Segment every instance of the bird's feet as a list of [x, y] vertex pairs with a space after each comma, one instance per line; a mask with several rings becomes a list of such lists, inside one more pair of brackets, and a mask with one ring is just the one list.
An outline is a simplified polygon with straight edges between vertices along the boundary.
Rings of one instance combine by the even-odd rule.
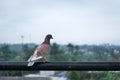
[[43, 58], [42, 61], [43, 63], [47, 63], [49, 61], [47, 59]]
[[46, 63], [49, 61], [45, 59], [44, 58], [43, 62]]

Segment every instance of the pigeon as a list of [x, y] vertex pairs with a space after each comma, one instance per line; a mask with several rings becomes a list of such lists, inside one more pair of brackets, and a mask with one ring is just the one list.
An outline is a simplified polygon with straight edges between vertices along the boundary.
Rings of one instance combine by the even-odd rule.
[[33, 66], [36, 61], [44, 58], [45, 55], [49, 54], [51, 49], [50, 44], [50, 39], [54, 39], [53, 38], [51, 34], [47, 34], [49, 35], [46, 35], [44, 42], [39, 45], [35, 50], [33, 54], [28, 60], [28, 66]]

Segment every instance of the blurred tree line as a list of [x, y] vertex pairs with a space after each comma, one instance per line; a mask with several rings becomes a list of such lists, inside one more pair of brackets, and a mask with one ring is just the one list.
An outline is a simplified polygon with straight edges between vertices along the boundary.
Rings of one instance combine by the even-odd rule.
[[[70, 43], [66, 45], [60, 45], [56, 43], [53, 43], [51, 46], [51, 50], [50, 54], [45, 57], [49, 60], [47, 61], [82, 61], [80, 62], [85, 61], [120, 61], [120, 46], [111, 45], [107, 44], [101, 45], [75, 45]], [[27, 61], [29, 57], [33, 54], [34, 51], [37, 46], [38, 45], [34, 45], [34, 47], [29, 47], [29, 45], [27, 44], [23, 44], [21, 49], [20, 51], [12, 50], [11, 49], [9, 44], [5, 44], [1, 46], [0, 47], [0, 61]], [[68, 74], [68, 79], [73, 80], [83, 80], [81, 79], [88, 80], [118, 80], [120, 75], [120, 73], [119, 72], [103, 71], [69, 71]], [[0, 75], [5, 76], [21, 76], [29, 73], [33, 73], [37, 71], [0, 71]]]

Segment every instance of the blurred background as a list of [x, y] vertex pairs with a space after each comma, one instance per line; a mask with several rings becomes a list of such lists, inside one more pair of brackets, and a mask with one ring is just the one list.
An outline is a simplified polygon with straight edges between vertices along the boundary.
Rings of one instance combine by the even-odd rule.
[[[105, 61], [120, 61], [120, 36], [119, 38], [120, 30], [120, 1], [118, 0], [63, 0], [10, 0], [0, 0], [0, 61], [27, 61], [27, 59], [31, 56], [35, 49], [38, 44], [42, 43], [46, 34], [52, 34], [54, 39], [52, 40], [51, 41], [51, 45], [52, 49], [50, 54], [45, 57], [50, 61]], [[55, 79], [66, 80], [119, 80], [120, 78], [120, 73], [118, 72], [104, 71], [103, 72], [97, 71], [63, 71], [65, 72], [57, 71], [50, 72], [28, 71], [0, 71], [0, 76], [4, 76], [6, 77], [2, 77], [2, 79], [11, 76], [18, 76], [23, 77], [22, 78], [27, 76], [32, 77], [35, 79], [36, 76], [43, 77], [42, 75], [49, 74], [45, 76], [47, 77], [51, 77], [47, 80], [53, 80], [53, 76]], [[23, 79], [27, 80], [26, 78]]]

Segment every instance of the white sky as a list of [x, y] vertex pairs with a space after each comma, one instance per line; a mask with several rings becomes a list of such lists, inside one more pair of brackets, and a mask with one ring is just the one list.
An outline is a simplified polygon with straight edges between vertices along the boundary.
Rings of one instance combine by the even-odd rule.
[[0, 43], [21, 43], [21, 35], [25, 36], [24, 37], [24, 43], [34, 42], [35, 43], [41, 43], [43, 40], [46, 34], [51, 33], [49, 34], [53, 34], [54, 40], [53, 38], [52, 42], [56, 42], [60, 44], [74, 43], [75, 44], [98, 44], [107, 43], [120, 45], [120, 0], [0, 0]]

